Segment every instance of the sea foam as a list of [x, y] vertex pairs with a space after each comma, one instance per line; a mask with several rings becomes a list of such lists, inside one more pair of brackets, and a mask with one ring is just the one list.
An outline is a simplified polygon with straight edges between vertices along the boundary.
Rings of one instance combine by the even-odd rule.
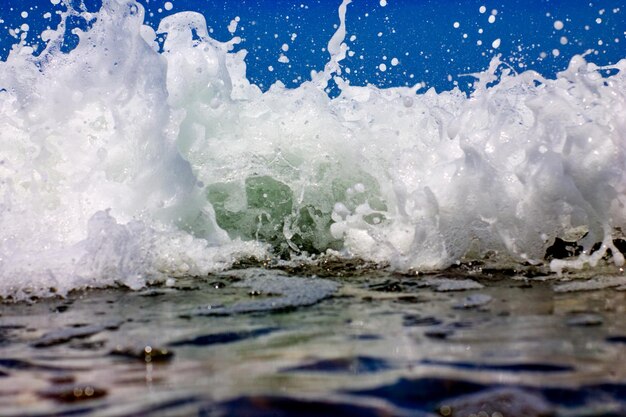
[[[276, 83], [265, 93], [246, 78], [245, 51], [232, 52], [238, 38], [223, 43], [210, 38], [203, 15], [189, 11], [163, 18], [157, 32], [166, 39], [160, 46], [154, 30], [144, 24], [143, 7], [130, 0], [107, 0], [97, 14], [68, 10], [93, 22], [89, 31], [74, 30], [81, 40], [70, 53], [61, 52], [66, 20], [56, 29], [43, 32], [48, 45], [38, 56], [26, 45], [16, 45], [0, 68], [0, 296], [18, 298], [63, 294], [76, 288], [124, 285], [133, 289], [181, 275], [202, 275], [226, 268], [242, 257], [301, 257], [326, 252], [378, 262], [399, 271], [441, 269], [460, 261], [489, 256], [508, 261], [539, 263], [556, 237], [581, 243], [585, 251], [577, 259], [552, 262], [553, 270], [596, 264], [609, 248], [618, 267], [625, 262], [612, 243], [626, 226], [626, 60], [600, 69], [582, 56], [573, 57], [568, 68], [552, 80], [530, 71], [517, 74], [495, 56], [488, 69], [475, 75], [474, 93], [419, 91], [421, 86], [383, 89], [372, 86], [351, 86], [340, 66], [346, 54], [345, 20], [350, 1], [344, 1], [339, 8], [340, 26], [328, 44], [329, 60], [325, 67], [295, 89]], [[325, 91], [331, 82], [339, 88], [339, 95], [331, 98]], [[589, 254], [594, 242], [604, 242], [600, 250]]]

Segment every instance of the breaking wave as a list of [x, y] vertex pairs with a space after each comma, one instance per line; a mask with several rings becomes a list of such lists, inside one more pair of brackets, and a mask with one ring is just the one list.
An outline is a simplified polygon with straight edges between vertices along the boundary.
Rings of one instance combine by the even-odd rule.
[[[547, 248], [558, 238], [579, 243], [584, 250], [576, 259], [551, 261], [553, 270], [596, 264], [609, 248], [618, 267], [625, 261], [613, 244], [626, 226], [626, 60], [601, 68], [576, 55], [567, 69], [550, 80], [533, 71], [517, 73], [495, 57], [486, 71], [474, 74], [474, 89], [470, 96], [460, 91], [419, 91], [421, 86], [380, 89], [375, 86], [351, 86], [340, 67], [345, 54], [345, 18], [349, 0], [339, 6], [340, 25], [327, 47], [330, 57], [325, 69], [293, 89], [276, 82], [266, 93], [246, 79], [245, 51], [232, 52], [238, 38], [223, 43], [210, 38], [203, 16], [187, 11], [164, 18], [157, 31], [167, 38], [159, 45], [155, 31], [144, 24], [143, 7], [130, 0], [108, 0], [96, 14], [82, 13], [92, 24], [88, 31], [75, 31], [81, 40], [69, 54], [61, 51], [67, 14], [82, 14], [70, 9], [59, 27], [42, 33], [48, 44], [39, 55], [26, 45], [16, 46], [0, 69], [0, 297], [19, 298], [66, 293], [75, 288], [123, 285], [134, 288], [184, 275], [202, 275], [228, 267], [245, 257], [305, 257], [330, 252], [339, 257], [355, 257], [386, 265], [398, 271], [442, 269], [457, 262], [490, 256], [505, 261], [542, 263]], [[340, 92], [332, 97], [325, 91], [331, 82]], [[591, 254], [592, 244], [602, 242], [602, 249]]]

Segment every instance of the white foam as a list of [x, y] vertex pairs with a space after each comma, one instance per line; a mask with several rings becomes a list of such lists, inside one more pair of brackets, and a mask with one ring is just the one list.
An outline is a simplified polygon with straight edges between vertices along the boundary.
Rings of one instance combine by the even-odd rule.
[[466, 291], [469, 290], [482, 289], [485, 287], [483, 285], [473, 280], [469, 279], [460, 279], [440, 278], [437, 277], [433, 278], [426, 278], [422, 279], [419, 283], [433, 288], [435, 291], [442, 292]]
[[[57, 52], [62, 33], [50, 31], [44, 36], [50, 40], [47, 49], [37, 58], [23, 52], [25, 47], [13, 50], [6, 62], [0, 63], [0, 85], [7, 90], [0, 93], [0, 143], [2, 159], [0, 166], [0, 226], [3, 231], [0, 243], [0, 295], [22, 297], [29, 293], [43, 296], [51, 291], [63, 294], [74, 288], [89, 286], [98, 287], [120, 283], [134, 288], [168, 276], [213, 270], [232, 257], [215, 244], [230, 244], [227, 236], [211, 224], [211, 208], [201, 196], [190, 166], [177, 151], [176, 137], [180, 117], [168, 103], [182, 97], [167, 87], [194, 88], [190, 83], [177, 84], [174, 74], [168, 73], [166, 63], [144, 40], [142, 10], [113, 2], [105, 4], [93, 29], [87, 33], [78, 32], [81, 42], [70, 55]], [[196, 239], [187, 232], [199, 220], [205, 225], [195, 230]], [[196, 252], [189, 264], [180, 260], [189, 257], [187, 249]], [[190, 17], [178, 16], [189, 25], [194, 22]]]
[[582, 279], [560, 284], [556, 284], [553, 288], [555, 292], [560, 293], [583, 291], [591, 291], [617, 287], [621, 287], [626, 286], [626, 276], [603, 276], [589, 279]]
[[[571, 261], [553, 261], [554, 270], [596, 264], [608, 250], [617, 253], [610, 239], [626, 228], [626, 121], [625, 60], [609, 68], [616, 74], [603, 79], [597, 67], [578, 55], [554, 81], [530, 71], [516, 75], [496, 57], [485, 71], [474, 75], [476, 90], [469, 99], [459, 91], [416, 93], [422, 86], [382, 89], [372, 86], [353, 86], [344, 78], [341, 64], [347, 53], [345, 23], [348, 0], [339, 7], [339, 27], [328, 44], [329, 60], [324, 69], [293, 90], [278, 82], [264, 93], [246, 79], [245, 51], [231, 52], [239, 37], [223, 43], [210, 38], [203, 15], [190, 12], [176, 13], [162, 20], [158, 32], [167, 35], [162, 53], [157, 53], [156, 32], [143, 25], [143, 8], [114, 0], [106, 1], [89, 33], [77, 32], [81, 43], [69, 54], [59, 53], [63, 29], [44, 32], [48, 46], [37, 58], [26, 45], [16, 47], [0, 68], [0, 296], [23, 297], [67, 292], [74, 288], [124, 285], [134, 288], [181, 275], [201, 275], [227, 267], [242, 256], [269, 256], [265, 240], [306, 257], [306, 251], [334, 249], [345, 255], [387, 264], [398, 270], [444, 268], [464, 258], [472, 259], [494, 254], [500, 259], [539, 263], [554, 238], [582, 230], [588, 234], [581, 242], [587, 252], [596, 241], [603, 241], [602, 250]], [[332, 78], [341, 94], [332, 100], [324, 91]]]

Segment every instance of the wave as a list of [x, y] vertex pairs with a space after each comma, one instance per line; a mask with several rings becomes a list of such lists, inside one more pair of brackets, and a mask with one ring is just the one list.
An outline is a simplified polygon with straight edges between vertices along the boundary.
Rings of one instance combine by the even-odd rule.
[[[325, 68], [294, 89], [277, 82], [265, 93], [246, 78], [245, 51], [232, 52], [239, 38], [222, 43], [210, 37], [202, 14], [181, 12], [163, 19], [157, 32], [166, 39], [159, 45], [156, 32], [144, 24], [144, 9], [132, 0], [108, 0], [96, 14], [69, 9], [58, 28], [41, 34], [48, 44], [39, 55], [26, 45], [14, 47], [0, 71], [0, 297], [17, 299], [62, 294], [78, 288], [122, 285], [135, 288], [185, 275], [203, 275], [226, 268], [244, 257], [301, 259], [324, 253], [382, 263], [398, 271], [443, 269], [460, 261], [490, 257], [506, 262], [544, 263], [544, 254], [557, 238], [580, 243], [583, 252], [575, 259], [551, 261], [554, 271], [597, 263], [610, 248], [617, 266], [625, 262], [613, 243], [626, 227], [626, 59], [605, 68], [587, 62], [582, 55], [573, 57], [568, 68], [550, 80], [533, 71], [517, 73], [495, 56], [484, 72], [468, 75], [475, 80], [473, 92], [421, 90], [421, 85], [385, 89], [374, 86], [352, 86], [340, 68], [346, 54], [345, 21], [349, 0], [339, 6], [340, 25], [328, 45], [330, 57]], [[80, 39], [76, 48], [67, 53], [62, 51], [65, 23], [69, 15], [80, 15], [91, 23], [90, 30], [74, 30]], [[339, 95], [330, 97], [326, 90], [329, 85], [337, 85]], [[601, 250], [591, 253], [595, 242], [602, 242]]]

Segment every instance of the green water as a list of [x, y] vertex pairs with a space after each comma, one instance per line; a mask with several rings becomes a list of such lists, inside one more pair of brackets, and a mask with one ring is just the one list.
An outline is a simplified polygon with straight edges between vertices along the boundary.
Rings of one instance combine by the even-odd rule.
[[[364, 173], [354, 174], [332, 180], [325, 178], [328, 174], [323, 168], [319, 174], [318, 183], [330, 183], [331, 187], [313, 186], [308, 185], [300, 194], [285, 183], [269, 176], [253, 176], [246, 178], [243, 186], [236, 182], [211, 184], [206, 187], [206, 197], [215, 210], [217, 224], [233, 238], [261, 241], [271, 244], [276, 253], [286, 256], [295, 253], [319, 254], [329, 249], [339, 250], [344, 245], [342, 241], [333, 237], [330, 232], [330, 227], [333, 222], [331, 216], [335, 202], [341, 202], [348, 210], [353, 210], [358, 206], [366, 203], [374, 210], [383, 212], [388, 209], [379, 196], [379, 185], [373, 177]], [[384, 221], [383, 214], [374, 213], [366, 216], [365, 221], [372, 224]], [[367, 192], [353, 193], [347, 192], [353, 185], [359, 183]]]

